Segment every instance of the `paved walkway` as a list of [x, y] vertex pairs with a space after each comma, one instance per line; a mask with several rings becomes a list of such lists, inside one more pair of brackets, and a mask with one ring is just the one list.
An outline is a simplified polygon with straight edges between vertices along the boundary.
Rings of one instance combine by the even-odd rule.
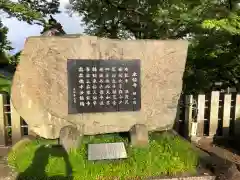
[[[233, 150], [228, 147], [222, 147], [213, 143], [211, 139], [205, 138], [206, 139], [201, 139], [196, 145], [210, 155], [210, 157], [207, 161], [209, 169], [217, 176], [217, 180], [240, 180], [240, 173], [239, 169], [240, 165], [240, 154]], [[228, 143], [230, 141], [224, 141]]]
[[4, 147], [0, 147], [0, 180], [15, 180], [13, 171], [11, 169], [8, 165], [7, 160], [7, 154], [9, 150], [9, 148]]
[[2, 157], [1, 156], [0, 163], [0, 179], [3, 180], [10, 180], [15, 178], [13, 178], [13, 174], [12, 170], [8, 167], [6, 160]]

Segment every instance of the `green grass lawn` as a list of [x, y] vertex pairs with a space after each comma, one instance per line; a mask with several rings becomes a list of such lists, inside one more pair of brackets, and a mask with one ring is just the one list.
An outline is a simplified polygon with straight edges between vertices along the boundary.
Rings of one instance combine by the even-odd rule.
[[[166, 132], [164, 133], [155, 133], [150, 135], [150, 140], [149, 147], [145, 148], [133, 148], [130, 146], [127, 138], [118, 134], [112, 134], [93, 136], [88, 136], [84, 137], [82, 145], [78, 150], [72, 151], [67, 157], [66, 153], [59, 148], [55, 147], [56, 141], [36, 140], [21, 146], [14, 152], [13, 151], [9, 153], [8, 160], [9, 164], [15, 168], [17, 172], [24, 174], [26, 179], [30, 176], [29, 180], [34, 178], [39, 179], [45, 172], [45, 177], [56, 177], [52, 179], [63, 179], [63, 177], [67, 175], [68, 171], [72, 171], [74, 180], [85, 180], [108, 179], [112, 179], [117, 176], [120, 179], [124, 179], [138, 177], [144, 177], [164, 175], [172, 175], [185, 172], [195, 173], [198, 162], [198, 154], [192, 149], [191, 144], [172, 134]], [[124, 160], [104, 161], [97, 161], [93, 162], [87, 160], [87, 143], [114, 142], [123, 141], [126, 146], [128, 154], [128, 158]], [[54, 146], [44, 146], [47, 144], [51, 144]]]
[[0, 91], [2, 91], [10, 93], [11, 83], [11, 81], [5, 78], [0, 74]]

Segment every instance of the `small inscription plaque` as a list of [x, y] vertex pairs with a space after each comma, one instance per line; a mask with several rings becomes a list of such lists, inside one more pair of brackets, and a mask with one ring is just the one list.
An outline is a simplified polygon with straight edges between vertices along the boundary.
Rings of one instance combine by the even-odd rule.
[[89, 144], [88, 147], [88, 160], [101, 160], [114, 159], [118, 159], [127, 158], [127, 155], [125, 147], [123, 142], [118, 142], [116, 143], [109, 143], [93, 144]]
[[69, 95], [68, 110], [69, 114], [79, 113], [96, 112], [130, 111], [135, 111], [140, 110], [141, 106], [140, 69], [140, 60], [68, 60], [68, 87]]

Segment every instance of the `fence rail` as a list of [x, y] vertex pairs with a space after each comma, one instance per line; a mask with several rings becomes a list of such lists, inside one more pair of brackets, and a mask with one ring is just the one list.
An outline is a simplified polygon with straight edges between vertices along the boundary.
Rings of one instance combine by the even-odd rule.
[[[28, 127], [26, 123], [20, 116], [15, 109], [13, 105], [6, 94], [0, 94], [0, 146], [9, 146], [16, 143], [17, 142], [21, 139], [23, 135], [27, 135], [28, 133]], [[10, 101], [10, 104], [7, 103]]]
[[[205, 94], [200, 94], [196, 96], [190, 95], [186, 95], [181, 97], [179, 107], [180, 112], [176, 122], [177, 124], [177, 130], [181, 134], [186, 137], [202, 137], [206, 136], [211, 137], [217, 136], [226, 137], [238, 135], [240, 134], [240, 94], [234, 93], [227, 93], [219, 91], [215, 91]], [[29, 129], [26, 122], [21, 118], [13, 106], [9, 98], [6, 94], [0, 94], [0, 146], [8, 146], [16, 143], [23, 135], [27, 135], [29, 133]]]
[[[184, 105], [180, 107], [181, 111], [178, 123], [180, 124], [177, 130], [186, 137], [201, 137], [205, 136], [212, 137], [220, 136], [225, 137], [234, 136], [240, 134], [240, 94], [234, 93], [225, 93], [218, 91], [214, 91], [207, 94], [200, 94], [196, 96], [190, 95], [186, 95], [182, 100]], [[197, 112], [196, 117], [194, 117], [195, 110], [196, 108]], [[195, 99], [196, 103], [195, 107], [193, 102]]]

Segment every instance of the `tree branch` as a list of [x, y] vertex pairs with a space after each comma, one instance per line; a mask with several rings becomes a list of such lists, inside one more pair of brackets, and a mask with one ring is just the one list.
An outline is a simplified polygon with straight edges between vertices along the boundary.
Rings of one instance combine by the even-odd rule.
[[139, 11], [137, 10], [139, 9], [133, 9], [127, 8], [123, 6], [115, 4], [112, 2], [110, 1], [112, 0], [105, 0], [105, 1], [108, 5], [113, 6], [117, 9], [119, 10], [133, 12], [139, 15], [144, 16], [144, 13], [143, 13]]

